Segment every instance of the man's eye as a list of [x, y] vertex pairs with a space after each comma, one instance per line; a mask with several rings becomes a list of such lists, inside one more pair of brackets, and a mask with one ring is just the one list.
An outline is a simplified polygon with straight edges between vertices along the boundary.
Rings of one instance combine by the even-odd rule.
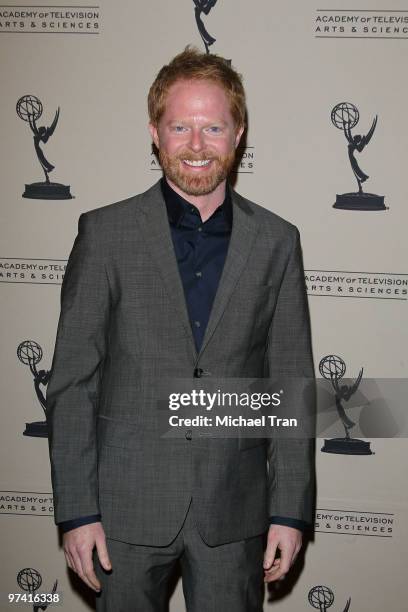
[[210, 126], [208, 129], [209, 132], [212, 133], [219, 133], [221, 132], [221, 128], [218, 126]]
[[177, 125], [172, 127], [173, 131], [177, 133], [181, 133], [185, 131], [186, 128], [183, 126]]

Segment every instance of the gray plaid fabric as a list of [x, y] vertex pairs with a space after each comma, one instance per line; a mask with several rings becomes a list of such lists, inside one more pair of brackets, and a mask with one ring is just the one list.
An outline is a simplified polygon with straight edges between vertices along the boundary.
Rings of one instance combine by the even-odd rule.
[[263, 564], [264, 536], [257, 536], [241, 541], [210, 547], [203, 542], [195, 525], [193, 504], [178, 535], [168, 546], [160, 547], [135, 545], [108, 539], [107, 545], [113, 569], [110, 573], [103, 572], [95, 554], [94, 561], [97, 574], [102, 586], [102, 593], [96, 597], [97, 612], [167, 612], [169, 582], [177, 567], [181, 567], [183, 591], [188, 612], [262, 612], [264, 595]]

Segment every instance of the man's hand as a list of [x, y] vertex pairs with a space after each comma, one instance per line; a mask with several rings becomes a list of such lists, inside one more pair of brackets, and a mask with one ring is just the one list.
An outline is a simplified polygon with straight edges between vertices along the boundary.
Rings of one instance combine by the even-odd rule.
[[[302, 544], [302, 532], [297, 529], [276, 524], [270, 526], [267, 539], [267, 546], [264, 555], [264, 582], [271, 582], [276, 580], [283, 579], [295, 560], [297, 555], [301, 548]], [[278, 548], [280, 552], [280, 557], [275, 559]]]
[[95, 574], [92, 558], [92, 552], [95, 545], [101, 566], [108, 571], [112, 569], [106, 545], [106, 540], [104, 531], [101, 522], [95, 522], [71, 530], [63, 535], [63, 546], [64, 552], [68, 566], [91, 588], [96, 591], [100, 591], [101, 587], [100, 583]]

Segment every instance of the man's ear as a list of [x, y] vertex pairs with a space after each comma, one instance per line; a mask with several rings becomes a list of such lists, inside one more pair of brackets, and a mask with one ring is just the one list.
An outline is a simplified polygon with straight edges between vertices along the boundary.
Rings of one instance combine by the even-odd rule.
[[237, 148], [239, 144], [241, 138], [245, 128], [245, 126], [242, 126], [238, 128], [237, 131], [235, 138], [235, 148]]
[[149, 131], [151, 135], [151, 137], [156, 147], [159, 148], [159, 140], [157, 128], [154, 124], [150, 123], [149, 122], [148, 127]]

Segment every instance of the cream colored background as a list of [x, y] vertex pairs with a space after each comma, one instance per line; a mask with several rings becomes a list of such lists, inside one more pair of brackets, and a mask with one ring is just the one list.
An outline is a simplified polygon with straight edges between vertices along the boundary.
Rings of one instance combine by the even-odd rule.
[[[203, 20], [209, 32], [217, 39], [211, 50], [230, 59], [243, 75], [248, 96], [249, 118], [248, 145], [255, 148], [255, 174], [238, 174], [237, 190], [296, 224], [301, 231], [305, 268], [407, 273], [407, 184], [405, 177], [408, 138], [406, 69], [407, 40], [340, 39], [314, 39], [314, 20], [318, 4], [309, 0], [275, 3], [267, 1], [221, 0]], [[190, 42], [204, 49], [194, 19], [193, 2], [189, 0], [100, 1], [100, 31], [99, 36], [0, 33], [2, 99], [1, 126], [1, 257], [66, 259], [74, 241], [79, 213], [141, 192], [160, 177], [150, 169], [150, 140], [147, 132], [146, 93], [158, 69]], [[306, 598], [310, 588], [321, 583], [331, 588], [336, 596], [331, 610], [340, 611], [351, 596], [350, 612], [383, 612], [384, 608], [401, 610], [405, 607], [406, 588], [408, 498], [405, 473], [407, 440], [372, 440], [374, 455], [366, 457], [321, 454], [318, 440], [318, 507], [396, 513], [393, 538], [318, 534], [307, 550], [304, 568], [292, 590], [277, 603], [265, 604], [265, 609], [295, 612], [312, 609]], [[16, 349], [21, 340], [35, 339], [45, 351], [40, 367], [50, 368], [59, 311], [59, 285], [0, 284], [3, 312], [0, 376], [3, 402], [0, 438], [1, 490], [51, 491], [46, 440], [21, 436], [25, 423], [43, 418], [27, 368], [17, 360]], [[367, 377], [407, 377], [407, 339], [406, 302], [390, 300], [311, 298], [310, 303], [316, 364], [324, 354], [337, 353], [345, 359], [350, 377], [355, 377], [362, 366]], [[5, 515], [0, 517], [2, 571], [0, 576], [1, 610], [11, 610], [5, 599], [6, 592], [19, 592], [15, 576], [22, 567], [35, 567], [43, 575], [43, 589], [50, 588], [57, 577], [65, 601], [61, 609], [78, 612], [89, 609], [79, 591], [70, 583], [52, 518]], [[361, 157], [361, 166], [371, 177], [365, 189], [386, 196], [387, 212], [354, 212], [333, 210], [334, 194], [355, 190], [344, 137], [330, 122], [330, 111], [337, 102], [352, 101], [360, 110], [359, 134], [367, 132], [376, 113], [379, 117], [376, 133]], [[40, 125], [50, 125], [58, 105], [62, 110], [55, 134], [42, 149], [56, 168], [50, 179], [71, 185], [75, 200], [49, 201], [22, 199], [24, 184], [43, 179], [28, 127], [15, 114], [16, 99], [28, 92], [40, 97], [45, 107]], [[179, 584], [171, 601], [171, 612], [182, 612], [184, 605]], [[359, 9], [382, 9], [385, 3], [361, 0]], [[338, 8], [339, 2], [327, 0], [322, 8]], [[394, 1], [391, 9], [407, 9], [406, 4]]]

